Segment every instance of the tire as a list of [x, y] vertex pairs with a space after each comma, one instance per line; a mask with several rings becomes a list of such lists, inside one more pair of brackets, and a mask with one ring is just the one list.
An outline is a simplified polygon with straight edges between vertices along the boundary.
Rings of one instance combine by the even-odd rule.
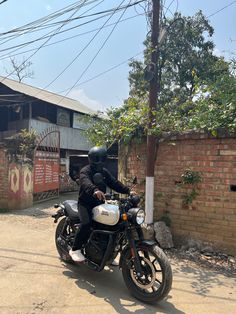
[[64, 216], [64, 218], [60, 220], [57, 226], [55, 234], [55, 241], [56, 247], [61, 259], [65, 262], [70, 263], [72, 263], [73, 262], [69, 254], [69, 252], [67, 248], [66, 249], [67, 245], [66, 244], [64, 249], [59, 245], [57, 240], [59, 236], [62, 236], [67, 237], [65, 236], [67, 235], [62, 233], [64, 226], [66, 222], [66, 218]]
[[[125, 283], [127, 287], [130, 291], [133, 296], [139, 300], [149, 303], [160, 301], [166, 297], [171, 289], [172, 283], [172, 271], [171, 266], [163, 250], [156, 245], [148, 247], [138, 247], [137, 249], [140, 259], [143, 271], [148, 275], [143, 278], [135, 277], [135, 269], [130, 249], [127, 250], [124, 255], [121, 263], [122, 273]], [[162, 282], [155, 278], [158, 273], [161, 273], [162, 277]], [[157, 271], [154, 261], [157, 261], [159, 266]], [[153, 263], [150, 256], [151, 254], [154, 258]], [[158, 287], [154, 287], [157, 280]], [[140, 281], [149, 281], [144, 283]], [[147, 288], [149, 284], [150, 288], [148, 290]], [[151, 284], [154, 279], [153, 285]], [[147, 280], [151, 277], [151, 280]]]

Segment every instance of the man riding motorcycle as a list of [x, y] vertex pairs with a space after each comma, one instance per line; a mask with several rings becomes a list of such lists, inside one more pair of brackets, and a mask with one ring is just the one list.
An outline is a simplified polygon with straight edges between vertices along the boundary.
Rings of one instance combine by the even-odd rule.
[[92, 218], [92, 208], [102, 203], [104, 203], [105, 199], [105, 194], [107, 186], [118, 193], [125, 194], [137, 194], [133, 191], [131, 192], [130, 188], [129, 188], [113, 177], [109, 171], [104, 167], [107, 157], [107, 150], [102, 147], [94, 147], [90, 149], [88, 155], [89, 163], [90, 164], [81, 169], [79, 176], [79, 187], [78, 208], [79, 216], [81, 224], [76, 233], [74, 241], [72, 248], [69, 252], [72, 259], [76, 262], [83, 262], [85, 258], [81, 251], [82, 245], [86, 243], [89, 237]]

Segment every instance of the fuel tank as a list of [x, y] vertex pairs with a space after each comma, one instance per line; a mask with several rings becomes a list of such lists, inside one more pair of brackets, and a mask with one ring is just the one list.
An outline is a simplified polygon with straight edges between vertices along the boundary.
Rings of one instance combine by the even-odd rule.
[[115, 225], [118, 223], [120, 216], [119, 206], [118, 205], [110, 204], [105, 203], [97, 206], [93, 208], [93, 220], [99, 223], [107, 225]]

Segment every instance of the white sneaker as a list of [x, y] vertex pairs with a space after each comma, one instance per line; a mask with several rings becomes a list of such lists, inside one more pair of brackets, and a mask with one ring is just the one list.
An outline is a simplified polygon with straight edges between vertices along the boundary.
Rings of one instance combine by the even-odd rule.
[[110, 264], [113, 266], [119, 266], [119, 264], [116, 260], [112, 260], [114, 261]]
[[72, 248], [69, 252], [69, 254], [71, 257], [73, 261], [78, 262], [83, 262], [85, 261], [85, 257], [84, 256], [81, 252], [81, 250], [79, 250], [73, 251]]

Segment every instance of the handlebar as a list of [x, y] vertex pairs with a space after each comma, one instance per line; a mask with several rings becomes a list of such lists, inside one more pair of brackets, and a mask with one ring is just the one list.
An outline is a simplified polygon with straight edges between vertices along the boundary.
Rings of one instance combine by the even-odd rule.
[[140, 197], [137, 195], [130, 195], [126, 198], [121, 198], [120, 199], [119, 194], [112, 194], [106, 193], [105, 196], [106, 200], [116, 200], [120, 202], [122, 204], [129, 203], [133, 205], [135, 208], [139, 203], [140, 201]]

